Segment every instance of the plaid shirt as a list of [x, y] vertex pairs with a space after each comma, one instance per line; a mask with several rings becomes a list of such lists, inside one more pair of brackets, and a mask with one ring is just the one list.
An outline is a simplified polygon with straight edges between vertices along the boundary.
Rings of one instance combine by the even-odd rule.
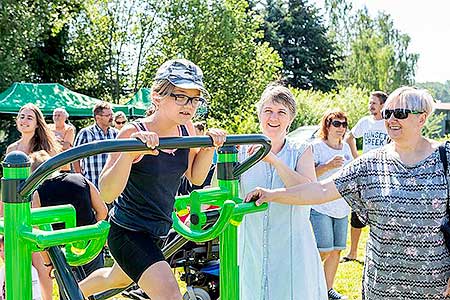
[[[108, 157], [108, 153], [105, 153], [87, 157], [80, 160], [81, 169], [81, 173], [88, 179], [98, 188], [99, 178], [101, 172], [105, 164]], [[110, 139], [114, 139], [117, 137], [118, 131], [111, 127], [109, 127], [106, 134], [103, 131], [96, 123], [80, 130], [76, 137], [74, 145], [75, 147], [84, 144], [95, 141], [105, 140]]]

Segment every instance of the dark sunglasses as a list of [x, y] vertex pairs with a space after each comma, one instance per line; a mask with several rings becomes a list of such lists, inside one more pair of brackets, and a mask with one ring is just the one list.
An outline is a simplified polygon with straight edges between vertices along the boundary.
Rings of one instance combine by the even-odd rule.
[[349, 127], [348, 126], [348, 123], [346, 121], [342, 122], [340, 121], [334, 120], [330, 122], [330, 124], [337, 128], [340, 128], [338, 127], [343, 126], [345, 128]]
[[390, 109], [386, 109], [381, 112], [384, 119], [389, 119], [392, 115], [393, 114], [395, 119], [404, 119], [408, 118], [408, 115], [411, 114], [420, 114], [424, 113], [424, 112], [407, 109], [399, 108], [391, 110]]
[[115, 121], [116, 124], [121, 125], [125, 124], [127, 121], [121, 121], [123, 122], [117, 121]]

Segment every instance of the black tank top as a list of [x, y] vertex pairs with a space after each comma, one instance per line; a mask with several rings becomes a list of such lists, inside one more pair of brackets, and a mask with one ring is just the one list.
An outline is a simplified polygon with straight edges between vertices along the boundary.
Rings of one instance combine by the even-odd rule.
[[[128, 181], [124, 190], [115, 202], [113, 208], [110, 212], [111, 220], [118, 225], [130, 230], [137, 231], [144, 231], [149, 233], [156, 237], [166, 235], [172, 226], [171, 214], [173, 209], [176, 193], [180, 184], [181, 178], [186, 171], [188, 166], [189, 149], [178, 149], [170, 154], [159, 150], [158, 156], [150, 155], [144, 155], [141, 160], [132, 165]], [[187, 128], [183, 125], [179, 127], [182, 136], [188, 136]], [[135, 123], [142, 131], [146, 130], [142, 123]]]
[[[95, 215], [92, 208], [90, 192], [90, 187], [86, 180], [81, 174], [69, 173], [63, 173], [55, 177], [45, 180], [37, 189], [42, 207], [53, 206], [57, 205], [70, 204], [74, 206], [76, 211], [76, 218], [77, 226], [91, 225], [96, 223]], [[64, 228], [63, 224], [56, 224], [53, 229], [60, 229]]]

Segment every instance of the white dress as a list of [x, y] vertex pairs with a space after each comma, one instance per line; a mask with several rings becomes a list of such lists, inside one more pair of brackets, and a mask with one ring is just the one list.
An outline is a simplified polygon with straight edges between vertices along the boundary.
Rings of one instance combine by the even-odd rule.
[[[246, 215], [239, 229], [238, 257], [240, 272], [240, 300], [323, 300], [328, 299], [323, 269], [313, 232], [310, 223], [310, 206], [294, 206], [274, 203], [270, 203], [267, 211]], [[280, 178], [276, 173], [274, 167], [264, 162], [260, 162], [241, 175], [241, 197], [256, 187], [275, 188], [285, 187]], [[298, 160], [306, 149], [306, 145], [296, 145], [287, 140], [281, 151], [277, 154], [290, 168], [295, 169]], [[240, 161], [247, 156], [247, 147], [241, 147], [240, 152]]]

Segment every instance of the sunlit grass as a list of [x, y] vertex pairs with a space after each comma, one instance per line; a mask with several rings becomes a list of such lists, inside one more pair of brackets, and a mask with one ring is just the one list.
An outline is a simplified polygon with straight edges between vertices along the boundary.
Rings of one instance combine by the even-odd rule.
[[[347, 295], [350, 300], [361, 300], [361, 286], [363, 267], [359, 262], [348, 262], [339, 264], [339, 266], [335, 281], [334, 288], [342, 294]], [[363, 229], [359, 246], [358, 255], [358, 260], [364, 261], [366, 241], [368, 236], [368, 227]], [[54, 288], [53, 299], [59, 299], [57, 287], [55, 283]], [[185, 283], [179, 280], [180, 289], [183, 294], [185, 291]], [[122, 300], [129, 299], [118, 295], [109, 299], [113, 300]], [[347, 243], [347, 249], [350, 247], [350, 230], [349, 228]], [[342, 256], [346, 255], [348, 250], [344, 250]], [[177, 278], [179, 278], [179, 272], [181, 269], [176, 272]], [[106, 263], [110, 265], [111, 261]]]
[[[346, 295], [352, 300], [361, 300], [362, 278], [363, 269], [363, 265], [357, 262], [346, 262], [341, 264], [340, 262], [336, 277], [334, 287], [337, 291], [344, 295]], [[364, 261], [365, 255], [365, 248], [369, 230], [367, 226], [362, 231], [360, 242], [358, 249], [358, 260]], [[347, 243], [347, 250], [343, 251], [341, 256], [345, 256], [347, 252], [350, 247], [350, 225], [349, 228]]]

